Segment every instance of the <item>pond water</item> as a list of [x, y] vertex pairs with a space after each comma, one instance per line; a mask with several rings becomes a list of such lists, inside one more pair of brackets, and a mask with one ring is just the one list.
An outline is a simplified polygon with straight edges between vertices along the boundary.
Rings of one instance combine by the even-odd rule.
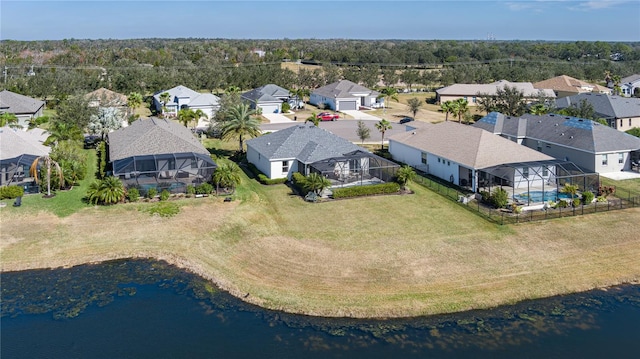
[[449, 358], [512, 358], [516, 357], [539, 358], [635, 358], [640, 351], [640, 286], [624, 286], [591, 292], [527, 302], [495, 309], [449, 315], [389, 320], [366, 320], [315, 318], [264, 310], [242, 302], [219, 290], [200, 278], [162, 262], [146, 260], [126, 260], [62, 269], [2, 273], [1, 354], [3, 359], [12, 358], [273, 358]]

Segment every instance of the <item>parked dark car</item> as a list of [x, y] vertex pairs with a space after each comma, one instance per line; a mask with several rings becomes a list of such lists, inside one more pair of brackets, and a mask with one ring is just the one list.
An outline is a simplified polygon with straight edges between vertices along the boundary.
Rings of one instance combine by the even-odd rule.
[[87, 149], [95, 149], [100, 141], [101, 141], [101, 136], [96, 136], [90, 135], [84, 137], [84, 148]]
[[400, 124], [404, 124], [409, 122], [414, 121], [414, 118], [410, 117], [406, 117], [402, 118], [399, 122]]

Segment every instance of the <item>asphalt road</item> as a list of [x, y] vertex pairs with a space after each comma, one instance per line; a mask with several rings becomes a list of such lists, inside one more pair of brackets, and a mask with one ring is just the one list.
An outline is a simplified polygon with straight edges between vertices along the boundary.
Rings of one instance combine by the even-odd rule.
[[[319, 127], [324, 129], [338, 136], [346, 139], [357, 144], [361, 142], [361, 141], [356, 132], [357, 128], [357, 120], [347, 120], [342, 119], [335, 121], [326, 121], [320, 122]], [[260, 127], [263, 132], [273, 132], [293, 126], [301, 124], [305, 124], [303, 120], [298, 122], [284, 123], [263, 124]], [[370, 130], [370, 138], [364, 141], [367, 143], [372, 143], [379, 142], [381, 138], [381, 133], [375, 128], [375, 124], [379, 121], [371, 120], [362, 120]], [[392, 122], [392, 128], [385, 132], [385, 140], [392, 135], [406, 131], [406, 127], [405, 125]]]

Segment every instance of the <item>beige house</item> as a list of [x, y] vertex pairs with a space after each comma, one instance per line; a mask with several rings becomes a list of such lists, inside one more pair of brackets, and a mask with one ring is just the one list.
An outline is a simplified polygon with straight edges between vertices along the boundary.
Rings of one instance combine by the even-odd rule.
[[553, 90], [549, 89], [535, 89], [532, 83], [524, 82], [510, 82], [505, 80], [501, 80], [488, 84], [455, 84], [436, 90], [436, 99], [438, 103], [443, 103], [447, 101], [454, 101], [461, 98], [467, 100], [469, 106], [476, 106], [478, 98], [480, 94], [484, 95], [495, 96], [498, 90], [508, 86], [512, 88], [514, 87], [523, 93], [524, 97], [532, 100], [537, 98], [541, 95], [548, 98], [555, 98], [556, 96]]
[[534, 83], [533, 86], [537, 89], [550, 89], [554, 91], [557, 98], [561, 98], [583, 93], [594, 93], [611, 94], [612, 90], [604, 86], [593, 84], [564, 75], [560, 75], [549, 79]]

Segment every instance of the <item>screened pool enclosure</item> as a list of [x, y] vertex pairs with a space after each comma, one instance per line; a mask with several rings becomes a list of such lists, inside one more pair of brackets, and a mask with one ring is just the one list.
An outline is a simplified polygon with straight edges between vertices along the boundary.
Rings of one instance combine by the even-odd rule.
[[315, 162], [309, 165], [310, 172], [320, 173], [331, 181], [333, 187], [340, 187], [381, 183], [393, 181], [397, 170], [400, 166], [393, 162], [369, 152], [357, 150], [338, 157], [334, 157]]
[[159, 191], [166, 189], [172, 193], [186, 192], [186, 185], [196, 186], [202, 183], [210, 181], [217, 166], [210, 156], [203, 154], [190, 152], [188, 153], [174, 153], [151, 155], [132, 156], [119, 160], [113, 161], [113, 175], [119, 177], [128, 188], [134, 187], [139, 188], [144, 194], [150, 188], [155, 188]]

